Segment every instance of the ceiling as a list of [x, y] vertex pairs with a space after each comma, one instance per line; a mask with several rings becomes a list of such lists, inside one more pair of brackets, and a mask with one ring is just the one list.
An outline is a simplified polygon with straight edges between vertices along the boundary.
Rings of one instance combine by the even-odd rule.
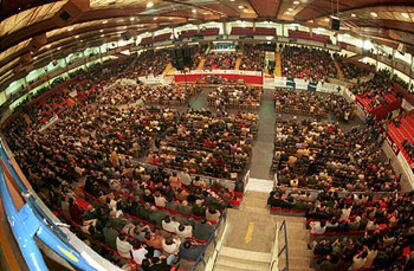
[[[47, 44], [55, 43], [59, 40], [83, 39], [92, 33], [96, 33], [95, 37], [103, 36], [102, 31], [114, 31], [114, 28], [121, 29], [132, 29], [140, 31], [190, 22], [200, 22], [214, 20], [241, 19], [252, 20], [264, 18], [281, 21], [294, 21], [317, 26], [327, 26], [329, 22], [329, 16], [334, 15], [341, 19], [341, 30], [348, 31], [353, 31], [359, 35], [366, 35], [374, 39], [379, 39], [397, 47], [399, 42], [406, 43], [410, 51], [414, 53], [414, 0], [342, 0], [338, 2], [334, 0], [188, 0], [63, 0], [59, 1], [41, 0], [1, 0], [0, 5], [0, 67], [15, 58], [17, 53], [30, 52], [29, 46], [32, 37], [45, 35]], [[67, 22], [62, 21], [58, 16], [65, 10], [74, 15]]]

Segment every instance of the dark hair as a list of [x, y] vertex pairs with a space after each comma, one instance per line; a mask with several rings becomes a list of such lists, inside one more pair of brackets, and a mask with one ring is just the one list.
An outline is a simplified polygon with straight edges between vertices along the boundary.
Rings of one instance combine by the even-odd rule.
[[186, 240], [183, 245], [184, 247], [184, 248], [188, 249], [191, 248], [192, 244], [191, 241], [187, 240]]

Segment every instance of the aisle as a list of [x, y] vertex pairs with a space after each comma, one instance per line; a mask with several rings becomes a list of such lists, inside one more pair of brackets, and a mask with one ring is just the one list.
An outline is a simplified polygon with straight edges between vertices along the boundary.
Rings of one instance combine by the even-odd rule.
[[252, 153], [251, 172], [251, 177], [261, 179], [267, 179], [271, 180], [270, 174], [270, 170], [272, 162], [273, 154], [274, 129], [275, 115], [273, 103], [273, 90], [266, 89], [263, 93], [261, 106], [259, 112], [259, 128], [257, 138], [254, 144]]

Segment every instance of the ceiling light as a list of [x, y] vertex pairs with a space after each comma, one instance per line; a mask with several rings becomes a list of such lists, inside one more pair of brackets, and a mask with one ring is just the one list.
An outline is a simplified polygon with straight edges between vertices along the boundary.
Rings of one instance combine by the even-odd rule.
[[61, 47], [58, 47], [57, 50], [61, 50]]
[[108, 20], [105, 20], [101, 23], [104, 24], [108, 23]]
[[192, 13], [197, 13], [197, 10], [196, 9], [192, 9]]
[[49, 44], [45, 46], [47, 47], [45, 48], [50, 48], [52, 46]]
[[378, 14], [374, 12], [372, 12], [369, 14], [373, 17], [378, 17]]
[[131, 16], [130, 21], [134, 21], [135, 19], [136, 18], [132, 17]]
[[404, 12], [400, 14], [405, 18], [408, 19], [410, 18], [410, 15], [407, 13]]
[[355, 15], [357, 14], [353, 13], [352, 12], [351, 17], [355, 18], [357, 16]]
[[297, 5], [301, 3], [298, 1], [294, 1], [293, 4], [296, 5]]
[[76, 35], [75, 38], [79, 38], [79, 35]]
[[154, 21], [158, 20], [158, 17], [154, 17], [153, 19]]
[[68, 28], [68, 31], [72, 31], [74, 28], [75, 27], [72, 27]]
[[328, 18], [323, 19], [326, 21], [324, 22], [329, 22], [331, 20]]
[[288, 11], [286, 11], [285, 14], [289, 15], [292, 14]]
[[244, 9], [243, 12], [246, 13], [248, 12], [248, 9]]
[[173, 20], [173, 18], [171, 17], [169, 17], [169, 20]]
[[235, 0], [230, 0], [230, 2], [235, 2]]
[[100, 37], [104, 37], [106, 35], [103, 34], [101, 35], [100, 36]]
[[102, 29], [98, 31], [100, 32], [101, 33], [105, 30]]
[[293, 8], [288, 8], [288, 11], [292, 12], [293, 10]]
[[154, 6], [154, 3], [151, 1], [150, 1], [146, 4], [146, 8], [150, 8]]
[[206, 15], [210, 14], [207, 12], [202, 13], [205, 15]]
[[238, 7], [239, 9], [243, 9], [245, 7], [243, 5], [239, 5]]
[[83, 40], [80, 40], [80, 42], [83, 42]]

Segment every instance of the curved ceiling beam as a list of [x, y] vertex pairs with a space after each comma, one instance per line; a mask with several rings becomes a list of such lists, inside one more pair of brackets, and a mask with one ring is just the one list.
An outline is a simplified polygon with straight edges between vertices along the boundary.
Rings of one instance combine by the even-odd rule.
[[[337, 8], [336, 1], [326, 0], [315, 0], [310, 3], [297, 14], [295, 16], [295, 20], [301, 21], [314, 20], [323, 17], [331, 15], [335, 13]], [[407, 6], [414, 7], [414, 0], [365, 0], [363, 1], [349, 0], [346, 1], [340, 1], [339, 6], [339, 12], [345, 12], [365, 8], [376, 7], [385, 6], [383, 7], [398, 6]]]

